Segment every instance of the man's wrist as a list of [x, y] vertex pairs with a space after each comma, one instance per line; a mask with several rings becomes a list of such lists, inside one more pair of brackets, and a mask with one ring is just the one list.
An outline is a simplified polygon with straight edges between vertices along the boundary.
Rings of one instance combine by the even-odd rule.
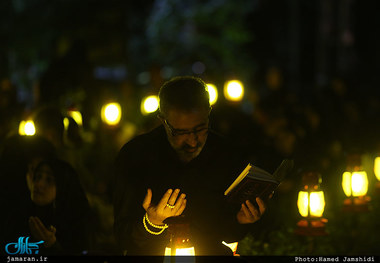
[[[168, 225], [165, 225], [167, 224], [160, 226], [162, 225], [156, 225], [151, 222], [150, 221], [148, 218], [148, 214], [146, 213], [143, 218], [143, 223], [145, 230], [149, 233], [153, 235], [160, 235], [167, 227], [168, 229]], [[149, 229], [148, 225], [153, 228], [157, 229], [161, 229], [157, 232], [153, 231], [150, 229]]]
[[166, 226], [167, 228], [167, 225], [161, 221], [162, 222], [159, 222], [153, 219], [152, 221], [151, 216], [150, 218], [147, 212], [145, 215], [147, 221], [149, 225], [156, 228], [160, 228], [160, 229]]

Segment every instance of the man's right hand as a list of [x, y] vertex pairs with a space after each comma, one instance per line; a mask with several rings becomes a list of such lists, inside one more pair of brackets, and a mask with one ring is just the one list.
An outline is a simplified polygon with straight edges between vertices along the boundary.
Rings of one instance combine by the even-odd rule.
[[158, 225], [164, 225], [163, 221], [169, 217], [181, 215], [185, 208], [187, 200], [185, 199], [186, 195], [182, 193], [179, 197], [180, 189], [175, 189], [173, 193], [173, 189], [168, 189], [159, 202], [156, 206], [152, 205], [151, 201], [152, 197], [152, 190], [147, 188], [147, 193], [145, 197], [142, 205], [146, 212], [149, 219], [153, 224]]

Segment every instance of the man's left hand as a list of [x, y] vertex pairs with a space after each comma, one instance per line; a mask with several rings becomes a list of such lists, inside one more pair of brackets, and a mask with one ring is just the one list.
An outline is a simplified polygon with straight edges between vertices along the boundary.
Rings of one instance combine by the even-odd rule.
[[259, 207], [259, 209], [258, 209], [248, 200], [246, 200], [243, 204], [242, 202], [241, 208], [237, 214], [236, 217], [237, 217], [237, 221], [241, 224], [248, 224], [253, 223], [259, 220], [264, 213], [266, 208], [265, 204], [261, 199], [257, 197], [256, 201]]

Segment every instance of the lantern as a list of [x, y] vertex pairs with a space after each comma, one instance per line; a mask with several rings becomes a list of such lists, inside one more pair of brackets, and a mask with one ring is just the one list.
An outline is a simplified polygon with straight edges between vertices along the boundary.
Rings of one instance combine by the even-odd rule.
[[344, 201], [344, 205], [343, 210], [346, 211], [356, 211], [354, 212], [367, 211], [368, 209], [368, 202], [370, 198], [366, 195], [368, 190], [368, 177], [366, 171], [364, 171], [361, 165], [361, 156], [357, 154], [353, 154], [348, 156], [347, 161], [347, 167], [345, 171], [342, 176], [342, 187], [344, 192], [347, 197]]
[[[193, 245], [190, 239], [190, 229], [189, 224], [186, 218], [182, 215], [168, 218], [164, 221], [169, 226], [168, 230], [170, 235], [170, 240], [165, 250], [165, 258], [164, 262], [174, 262], [178, 261], [183, 262], [195, 262], [195, 250]], [[181, 257], [176, 260], [176, 256], [191, 256], [189, 257]]]
[[308, 235], [312, 236], [321, 235], [326, 235], [325, 228], [326, 219], [322, 218], [324, 210], [325, 205], [324, 192], [320, 189], [320, 185], [322, 181], [320, 174], [313, 172], [307, 172], [302, 176], [303, 187], [301, 191], [299, 191], [297, 203], [298, 209], [300, 214], [302, 218], [297, 224], [298, 227], [295, 231], [296, 234], [303, 235]]

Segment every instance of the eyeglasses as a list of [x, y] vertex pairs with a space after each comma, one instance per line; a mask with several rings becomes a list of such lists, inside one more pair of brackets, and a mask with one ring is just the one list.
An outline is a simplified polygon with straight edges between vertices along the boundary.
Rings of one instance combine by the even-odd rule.
[[164, 121], [164, 122], [170, 131], [171, 135], [174, 137], [185, 136], [193, 133], [196, 135], [200, 135], [204, 133], [207, 133], [209, 129], [209, 125], [206, 126], [208, 127], [203, 127], [191, 130], [192, 131], [186, 130], [176, 129], [171, 125], [169, 123], [165, 118]]

